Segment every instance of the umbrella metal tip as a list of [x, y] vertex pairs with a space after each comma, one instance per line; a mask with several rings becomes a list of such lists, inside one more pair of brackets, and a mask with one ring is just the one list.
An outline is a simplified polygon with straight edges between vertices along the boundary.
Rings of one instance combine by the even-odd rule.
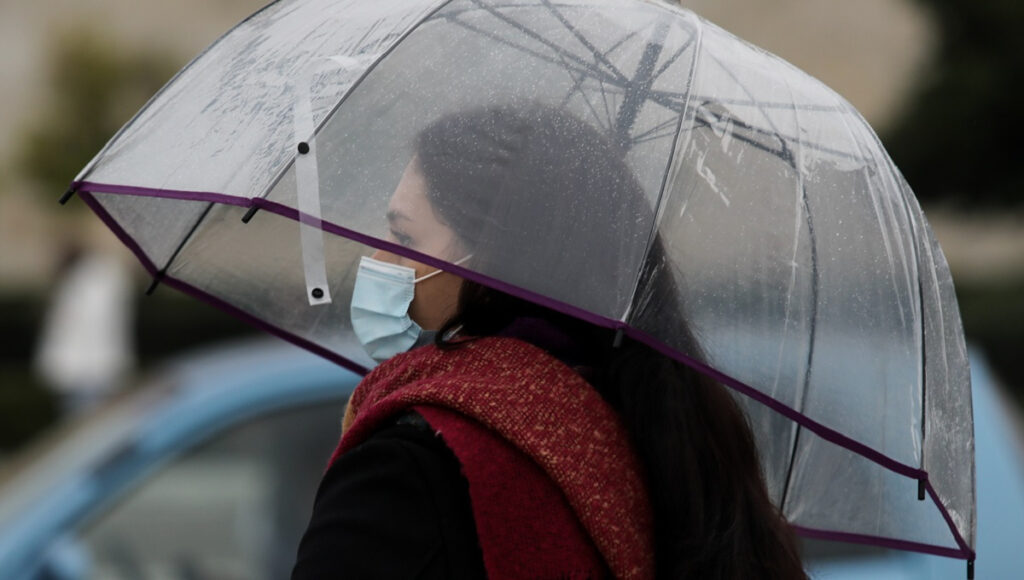
[[65, 205], [71, 198], [76, 192], [76, 190], [74, 187], [70, 187], [59, 199], [59, 205]]
[[260, 207], [253, 205], [255, 206], [251, 206], [243, 216], [241, 221], [245, 224], [249, 223], [256, 213]]

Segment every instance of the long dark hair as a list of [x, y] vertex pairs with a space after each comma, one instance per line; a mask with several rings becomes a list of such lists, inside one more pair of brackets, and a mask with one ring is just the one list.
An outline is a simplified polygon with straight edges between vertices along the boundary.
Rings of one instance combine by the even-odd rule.
[[[658, 318], [658, 326], [670, 324], [682, 350], [699, 357], [699, 345], [687, 325], [662, 244], [656, 236], [645, 252], [653, 217], [643, 191], [620, 152], [606, 136], [566, 112], [536, 104], [472, 110], [446, 115], [423, 130], [414, 142], [417, 163], [428, 184], [428, 198], [440, 218], [450, 226], [473, 255], [473, 269], [612, 318], [626, 311]], [[442, 338], [454, 327], [471, 337], [497, 334], [518, 318], [541, 318], [571, 336], [588, 356], [590, 383], [622, 417], [646, 471], [654, 517], [657, 578], [757, 579], [805, 579], [793, 532], [770, 500], [759, 463], [755, 442], [743, 411], [720, 384], [628, 337], [615, 346], [615, 332], [468, 280], [463, 284], [455, 313], [438, 334], [439, 346], [448, 347]], [[639, 294], [632, 291], [638, 280], [645, 281]], [[640, 272], [625, 267], [643, 262]]]

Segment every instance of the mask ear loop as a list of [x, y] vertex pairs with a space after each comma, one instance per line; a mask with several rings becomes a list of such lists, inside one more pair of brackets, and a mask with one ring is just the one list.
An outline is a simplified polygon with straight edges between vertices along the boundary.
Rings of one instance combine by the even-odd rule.
[[[414, 284], [419, 283], [442, 273], [445, 270], [439, 269], [434, 271], [419, 278], [414, 279]], [[453, 265], [460, 265], [470, 259], [474, 254], [470, 254], [466, 256], [453, 263]]]

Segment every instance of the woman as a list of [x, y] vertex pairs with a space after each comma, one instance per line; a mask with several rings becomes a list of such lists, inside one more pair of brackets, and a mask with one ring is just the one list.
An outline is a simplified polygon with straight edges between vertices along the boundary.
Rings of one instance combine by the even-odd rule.
[[[353, 324], [370, 352], [381, 358], [414, 345], [420, 328], [437, 332], [434, 345], [414, 349], [384, 362], [363, 381], [346, 412], [344, 436], [319, 491], [310, 527], [301, 545], [293, 579], [333, 576], [397, 578], [805, 578], [791, 530], [771, 503], [760, 471], [753, 437], [741, 411], [723, 387], [642, 345], [572, 317], [390, 253], [378, 252], [361, 266], [353, 300]], [[629, 309], [646, 324], [670, 325], [698, 351], [684, 322], [660, 241], [643, 257], [652, 218], [642, 190], [615, 146], [591, 127], [562, 111], [541, 106], [486, 108], [442, 117], [419, 134], [413, 155], [387, 211], [392, 241], [450, 262], [465, 261], [473, 270], [589, 311], [614, 315]], [[632, 294], [638, 275], [649, 281], [642, 296]], [[382, 294], [395, 297], [387, 308], [378, 308]], [[392, 294], [382, 280], [401, 280]], [[643, 263], [643, 273], [622, 266]], [[399, 323], [406, 307], [411, 323]]]

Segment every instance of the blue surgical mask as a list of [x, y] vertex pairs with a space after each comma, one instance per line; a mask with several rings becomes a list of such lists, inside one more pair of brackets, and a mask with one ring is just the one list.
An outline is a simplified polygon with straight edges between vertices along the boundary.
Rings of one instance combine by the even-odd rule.
[[[439, 274], [441, 269], [416, 279], [414, 269], [363, 256], [359, 264], [350, 309], [350, 314], [354, 332], [368, 354], [377, 361], [383, 361], [397, 354], [408, 350], [417, 344], [423, 329], [408, 316], [408, 310], [414, 296], [415, 284]], [[467, 256], [454, 263], [461, 264], [472, 256]]]

